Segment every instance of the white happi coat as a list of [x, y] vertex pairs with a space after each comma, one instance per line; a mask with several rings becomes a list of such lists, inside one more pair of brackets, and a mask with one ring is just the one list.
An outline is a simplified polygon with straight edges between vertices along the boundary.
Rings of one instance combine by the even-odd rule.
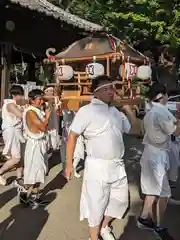
[[5, 99], [2, 108], [2, 133], [5, 146], [4, 147], [3, 151], [3, 155], [8, 156], [12, 156], [19, 159], [21, 158], [21, 143], [24, 143], [24, 140], [22, 132], [22, 120], [18, 118], [7, 110], [7, 105], [11, 103], [17, 104], [16, 103], [14, 100], [10, 99]]
[[24, 161], [24, 184], [28, 184], [32, 185], [36, 183], [44, 183], [45, 176], [47, 169], [46, 163], [47, 143], [47, 137], [45, 133], [44, 132], [36, 133], [32, 133], [27, 126], [26, 115], [28, 111], [34, 111], [41, 120], [43, 120], [45, 115], [45, 113], [41, 110], [35, 107], [31, 106], [30, 106], [25, 110], [23, 118], [24, 129], [24, 133], [26, 140], [25, 152]]
[[129, 132], [130, 128], [129, 122], [123, 113], [119, 112], [115, 107], [111, 107], [99, 100], [94, 98], [91, 103], [81, 108], [76, 115], [71, 126], [71, 130], [79, 135], [83, 134], [85, 140], [87, 156], [85, 166], [81, 198], [80, 207], [80, 220], [87, 218], [90, 226], [92, 227], [100, 225], [104, 214], [111, 217], [121, 219], [128, 206], [128, 189], [127, 178], [122, 157], [123, 159], [124, 153], [123, 132]]
[[171, 140], [171, 135], [176, 129], [176, 125], [174, 124], [176, 121], [175, 117], [170, 113], [166, 106], [159, 103], [153, 103], [152, 107], [147, 113], [144, 119], [144, 123], [145, 133], [143, 142], [145, 147], [143, 154], [141, 158], [141, 184], [142, 192], [147, 195], [152, 195], [165, 197], [169, 197], [171, 194], [168, 178], [168, 174], [171, 169], [171, 164], [169, 160], [169, 144]]
[[[178, 175], [180, 164], [180, 139], [179, 137], [175, 137], [175, 141], [171, 141], [171, 138], [169, 138], [168, 151], [170, 167], [168, 175], [169, 176], [169, 180], [174, 181], [174, 182], [177, 181]], [[149, 111], [152, 107], [154, 105], [158, 105], [158, 103], [152, 102], [146, 104], [146, 111]], [[168, 113], [169, 117], [173, 120], [171, 121], [176, 122], [176, 118], [171, 114], [169, 115], [169, 111], [168, 109]], [[166, 107], [165, 105], [164, 107]]]

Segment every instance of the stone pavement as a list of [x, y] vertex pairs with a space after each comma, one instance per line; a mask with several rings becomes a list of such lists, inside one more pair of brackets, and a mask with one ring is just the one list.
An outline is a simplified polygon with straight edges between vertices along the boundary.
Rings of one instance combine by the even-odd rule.
[[[41, 208], [33, 211], [28, 208], [24, 208], [17, 204], [16, 194], [16, 190], [9, 185], [8, 187], [4, 187], [0, 186], [0, 240], [52, 240], [88, 240], [88, 231], [86, 221], [82, 222], [79, 221], [79, 202], [82, 179], [75, 179], [66, 185], [64, 179], [59, 173], [61, 169], [60, 159], [58, 155], [50, 164], [51, 168], [45, 188], [45, 194], [47, 199], [50, 200], [50, 204], [44, 208]], [[131, 137], [126, 137], [126, 152], [125, 161], [128, 173], [128, 177], [130, 185], [130, 194], [131, 206], [129, 211], [124, 220], [117, 220], [112, 223], [115, 236], [117, 240], [154, 240], [155, 238], [151, 232], [147, 231], [139, 230], [136, 226], [135, 220], [139, 213], [141, 204], [141, 201], [139, 197], [139, 159], [142, 149], [141, 140]], [[176, 240], [180, 240], [180, 229], [179, 224], [180, 210], [180, 206], [169, 205], [166, 218], [166, 222], [170, 231]], [[15, 173], [11, 172], [8, 177], [9, 177], [11, 181]], [[177, 189], [175, 193], [180, 198], [180, 189]]]

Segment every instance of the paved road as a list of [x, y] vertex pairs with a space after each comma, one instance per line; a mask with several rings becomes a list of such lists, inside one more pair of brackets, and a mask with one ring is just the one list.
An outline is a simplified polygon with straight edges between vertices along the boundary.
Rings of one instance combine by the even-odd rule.
[[[88, 238], [87, 226], [86, 221], [82, 222], [79, 222], [79, 200], [82, 180], [72, 180], [69, 184], [65, 184], [65, 181], [59, 173], [61, 169], [59, 154], [51, 163], [52, 166], [45, 189], [46, 198], [50, 200], [50, 204], [44, 208], [38, 209], [33, 211], [28, 208], [23, 208], [17, 204], [16, 194], [16, 190], [10, 186], [6, 187], [0, 187], [0, 240], [51, 240], [87, 240]], [[125, 159], [127, 169], [130, 188], [131, 207], [125, 219], [121, 221], [117, 220], [113, 222], [113, 229], [115, 235], [118, 240], [154, 240], [155, 238], [151, 232], [139, 230], [136, 226], [135, 220], [139, 213], [141, 202], [139, 195], [139, 158], [141, 154], [142, 147], [138, 139], [131, 137], [126, 137], [126, 145], [127, 149]], [[180, 229], [179, 224], [180, 210], [180, 206], [169, 205], [166, 218], [166, 222], [169, 227], [170, 231], [176, 240], [180, 240]], [[180, 188], [174, 193], [180, 198]], [[15, 173], [11, 173], [8, 177], [12, 179]]]

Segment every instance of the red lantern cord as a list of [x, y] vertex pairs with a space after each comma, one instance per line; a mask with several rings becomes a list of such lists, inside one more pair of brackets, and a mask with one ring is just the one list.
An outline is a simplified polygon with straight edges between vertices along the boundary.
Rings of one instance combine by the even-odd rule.
[[107, 33], [104, 34], [107, 36], [110, 43], [111, 47], [115, 52], [116, 50], [116, 45], [115, 41], [112, 36]]

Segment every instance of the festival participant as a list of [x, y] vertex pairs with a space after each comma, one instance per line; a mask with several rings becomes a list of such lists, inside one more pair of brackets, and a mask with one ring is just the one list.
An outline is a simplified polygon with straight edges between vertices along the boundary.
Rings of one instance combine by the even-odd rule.
[[162, 223], [167, 205], [168, 200], [171, 195], [168, 176], [168, 172], [170, 168], [169, 155], [168, 156], [169, 144], [172, 133], [175, 136], [180, 134], [180, 124], [176, 120], [176, 119], [169, 111], [166, 106], [165, 106], [168, 100], [167, 90], [166, 90], [165, 86], [156, 83], [151, 86], [148, 95], [151, 102], [151, 108], [146, 114], [144, 120], [145, 133], [143, 142], [145, 146], [142, 156], [141, 161], [141, 186], [142, 192], [145, 196], [144, 205], [140, 216], [137, 223], [140, 228], [145, 228], [154, 230], [159, 239], [163, 240], [167, 239], [171, 239], [168, 233], [167, 229], [163, 228]]
[[60, 101], [58, 97], [59, 96], [55, 96], [55, 90], [53, 86], [46, 86], [44, 89], [45, 96], [44, 96], [46, 100], [45, 105], [47, 108], [51, 108], [51, 114], [48, 125], [49, 141], [49, 148], [53, 150], [57, 150], [59, 147], [60, 142], [59, 129], [59, 121], [57, 111], [59, 110], [60, 106]]
[[[172, 134], [171, 138], [170, 145], [171, 152], [170, 150], [170, 166], [171, 166], [169, 174], [170, 184], [171, 187], [176, 187], [177, 184], [176, 184], [178, 177], [179, 170], [180, 164], [180, 136], [173, 136]], [[180, 122], [180, 103], [176, 104], [177, 110], [175, 116], [178, 122], [179, 120]]]
[[171, 188], [175, 188], [177, 184], [176, 183], [178, 179], [179, 168], [180, 166], [180, 161], [179, 156], [180, 158], [180, 152], [179, 137], [176, 137], [172, 135], [169, 144], [169, 153], [170, 169], [168, 174], [170, 185]]
[[[77, 172], [78, 163], [79, 164], [81, 160], [84, 160], [85, 156], [85, 152], [84, 139], [82, 135], [80, 136], [79, 136], [77, 140], [75, 149], [73, 159], [74, 177], [79, 178], [82, 176]], [[66, 162], [66, 147], [68, 138], [68, 134], [70, 131], [70, 127], [68, 127], [68, 129], [65, 129], [63, 128], [62, 144], [60, 148], [61, 150], [61, 160], [63, 167], [63, 173], [64, 173]], [[67, 125], [65, 126], [67, 127]]]
[[[39, 188], [41, 183], [44, 183], [46, 171], [47, 171], [46, 161], [47, 147], [47, 140], [46, 136], [48, 127], [48, 123], [51, 113], [50, 109], [46, 109], [46, 112], [43, 111], [42, 108], [44, 101], [44, 93], [39, 89], [35, 89], [31, 91], [28, 94], [30, 106], [24, 111], [23, 118], [24, 130], [26, 139], [26, 143], [24, 159], [24, 184], [26, 185], [27, 191], [26, 199], [28, 203], [32, 205], [33, 208], [38, 206], [41, 202], [39, 199]], [[24, 198], [20, 200], [25, 200]]]
[[[72, 122], [75, 115], [76, 114], [72, 111], [67, 110], [63, 110], [63, 120], [62, 139], [62, 144], [60, 148], [61, 154], [61, 161], [63, 165], [63, 173], [64, 171], [66, 159], [66, 146], [68, 138], [68, 134], [69, 134]], [[77, 167], [81, 159], [85, 160], [84, 159], [85, 153], [84, 143], [84, 139], [83, 136], [79, 136], [77, 140], [77, 141], [74, 153], [73, 160], [74, 171], [74, 175], [76, 178], [80, 178], [81, 176], [77, 171]]]
[[[171, 135], [171, 137], [169, 140], [168, 152], [170, 163], [170, 168], [168, 173], [168, 177], [170, 185], [171, 189], [172, 188], [176, 187], [176, 182], [178, 178], [178, 174], [180, 165], [180, 160], [179, 158], [180, 154], [179, 137], [180, 136], [177, 136]], [[154, 103], [152, 102], [147, 103], [146, 101], [146, 108], [145, 106], [146, 112], [150, 110], [152, 107]], [[177, 108], [176, 116], [175, 116], [177, 120], [179, 120], [179, 116], [178, 107]], [[175, 118], [174, 121], [176, 121]]]
[[[115, 88], [114, 84], [111, 78], [105, 75], [94, 78], [92, 84], [92, 89], [94, 96], [90, 104], [87, 105], [80, 108], [75, 117], [71, 126], [71, 131], [68, 138], [67, 149], [66, 172], [67, 179], [70, 179], [73, 168], [73, 159], [76, 143], [79, 136], [83, 134], [85, 140], [87, 155], [85, 166], [84, 176], [81, 196], [80, 209], [80, 219], [88, 218], [89, 226], [90, 240], [97, 240], [100, 232], [100, 234], [104, 240], [113, 240], [114, 238], [108, 226], [111, 219], [116, 218], [121, 219], [123, 216], [128, 206], [128, 183], [123, 161], [124, 151], [123, 132], [128, 133], [131, 127], [129, 122], [125, 115], [114, 107], [111, 104], [114, 98]], [[129, 106], [125, 106], [124, 109], [132, 121], [135, 121], [131, 110]]]
[[2, 185], [6, 185], [6, 180], [3, 175], [4, 174], [10, 170], [15, 167], [17, 167], [17, 178], [16, 183], [20, 183], [22, 176], [22, 172], [21, 157], [22, 143], [24, 143], [24, 140], [22, 132], [22, 115], [23, 113], [21, 107], [18, 105], [24, 97], [24, 91], [22, 87], [18, 85], [13, 85], [9, 92], [10, 94], [10, 99], [5, 99], [4, 102], [2, 109], [2, 132], [4, 143], [5, 145], [3, 150], [3, 154], [7, 159], [6, 163], [0, 168], [0, 184]]
[[[62, 139], [61, 154], [61, 158], [63, 161], [63, 167], [65, 167], [66, 155], [66, 146], [68, 138], [68, 135], [70, 132], [72, 122], [76, 113], [72, 111], [67, 111], [63, 110], [63, 124]], [[78, 164], [80, 163], [81, 159], [84, 160], [85, 154], [84, 138], [81, 134], [81, 136], [79, 136], [77, 140], [75, 149], [73, 159], [74, 175], [76, 178], [80, 178], [81, 176], [77, 171]]]
[[63, 120], [62, 121], [62, 136], [60, 150], [62, 166], [62, 173], [64, 174], [66, 159], [66, 147], [70, 126], [72, 123], [74, 116], [74, 112], [67, 109], [62, 109]]

